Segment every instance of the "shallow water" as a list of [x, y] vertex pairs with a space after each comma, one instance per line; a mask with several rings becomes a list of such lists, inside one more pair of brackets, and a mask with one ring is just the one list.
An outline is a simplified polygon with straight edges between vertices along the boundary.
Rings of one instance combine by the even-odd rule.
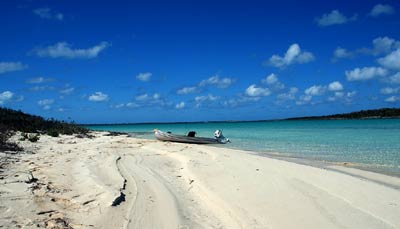
[[91, 129], [98, 130], [128, 132], [139, 138], [154, 139], [152, 130], [156, 128], [161, 130], [168, 131], [178, 134], [185, 134], [189, 131], [195, 130], [198, 136], [211, 137], [216, 129], [221, 129], [226, 137], [230, 138], [232, 142], [224, 147], [255, 151], [260, 153], [271, 154], [296, 158], [300, 158], [330, 162], [349, 162], [360, 168], [396, 175], [400, 175], [400, 119], [367, 119], [365, 120], [323, 120], [301, 121], [281, 121], [245, 122], [199, 123], [175, 124], [144, 124], [122, 125], [105, 125], [87, 126]]

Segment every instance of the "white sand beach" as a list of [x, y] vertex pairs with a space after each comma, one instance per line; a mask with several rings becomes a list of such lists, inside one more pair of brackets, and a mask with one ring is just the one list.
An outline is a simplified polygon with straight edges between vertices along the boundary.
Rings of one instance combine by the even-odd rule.
[[[58, 138], [42, 135], [37, 144], [26, 141], [19, 143], [25, 148], [25, 152], [15, 155], [1, 153], [0, 194], [0, 227], [10, 228], [214, 228], [400, 228], [400, 178], [338, 166], [320, 168], [259, 156], [250, 152], [229, 149], [222, 147], [173, 143], [139, 139], [123, 136], [105, 136], [107, 132], [94, 132], [95, 138], [80, 138], [64, 135]], [[30, 171], [37, 180], [30, 179]]]

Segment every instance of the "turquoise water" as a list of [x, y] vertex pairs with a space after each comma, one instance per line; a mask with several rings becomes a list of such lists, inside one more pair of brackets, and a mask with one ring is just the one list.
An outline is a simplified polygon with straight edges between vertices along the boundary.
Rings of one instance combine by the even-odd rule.
[[338, 163], [345, 162], [353, 163], [357, 167], [384, 173], [400, 176], [400, 119], [368, 119], [364, 120], [323, 120], [301, 121], [281, 121], [218, 123], [160, 124], [109, 125], [88, 126], [94, 130], [102, 130], [128, 132], [137, 137], [143, 138], [154, 139], [152, 132], [155, 128], [166, 131], [171, 131], [177, 134], [184, 134], [191, 130], [195, 130], [198, 136], [211, 137], [216, 129], [221, 129], [226, 137], [230, 138], [232, 143], [222, 146], [233, 148], [255, 151], [261, 154], [276, 155], [280, 156]]

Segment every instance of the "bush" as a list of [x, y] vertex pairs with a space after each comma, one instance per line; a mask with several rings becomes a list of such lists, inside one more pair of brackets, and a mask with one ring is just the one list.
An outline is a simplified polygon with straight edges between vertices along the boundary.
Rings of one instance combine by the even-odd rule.
[[53, 137], [59, 137], [59, 132], [58, 131], [53, 129], [54, 130], [50, 130], [46, 133], [50, 136]]
[[28, 140], [31, 142], [36, 142], [40, 139], [39, 134], [28, 134]]
[[17, 144], [16, 143], [8, 142], [8, 139], [11, 137], [12, 133], [8, 131], [3, 130], [5, 129], [0, 128], [0, 151], [21, 151], [24, 149]]

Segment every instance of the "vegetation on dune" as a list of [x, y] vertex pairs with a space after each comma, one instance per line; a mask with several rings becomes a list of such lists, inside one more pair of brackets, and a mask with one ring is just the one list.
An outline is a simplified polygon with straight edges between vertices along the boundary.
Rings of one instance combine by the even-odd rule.
[[45, 119], [39, 116], [27, 114], [23, 112], [5, 108], [0, 108], [0, 126], [10, 131], [18, 131], [30, 133], [44, 133], [49, 134], [52, 136], [59, 136], [55, 133], [68, 135], [75, 134], [86, 134], [89, 130], [75, 124], [62, 121], [58, 121], [54, 119]]
[[[39, 116], [32, 115], [24, 113], [25, 112], [0, 107], [0, 151], [19, 151], [23, 149], [15, 143], [9, 142], [8, 139], [12, 136], [14, 132], [18, 131], [22, 132], [20, 140], [28, 140], [32, 142], [37, 142], [40, 138], [39, 134], [47, 134], [53, 137], [57, 137], [61, 134], [71, 135], [74, 134], [80, 134], [80, 136], [88, 136], [89, 130], [85, 128], [72, 123], [68, 123], [63, 121], [58, 121], [54, 119], [45, 119]], [[34, 134], [26, 134], [28, 133], [36, 133]]]

